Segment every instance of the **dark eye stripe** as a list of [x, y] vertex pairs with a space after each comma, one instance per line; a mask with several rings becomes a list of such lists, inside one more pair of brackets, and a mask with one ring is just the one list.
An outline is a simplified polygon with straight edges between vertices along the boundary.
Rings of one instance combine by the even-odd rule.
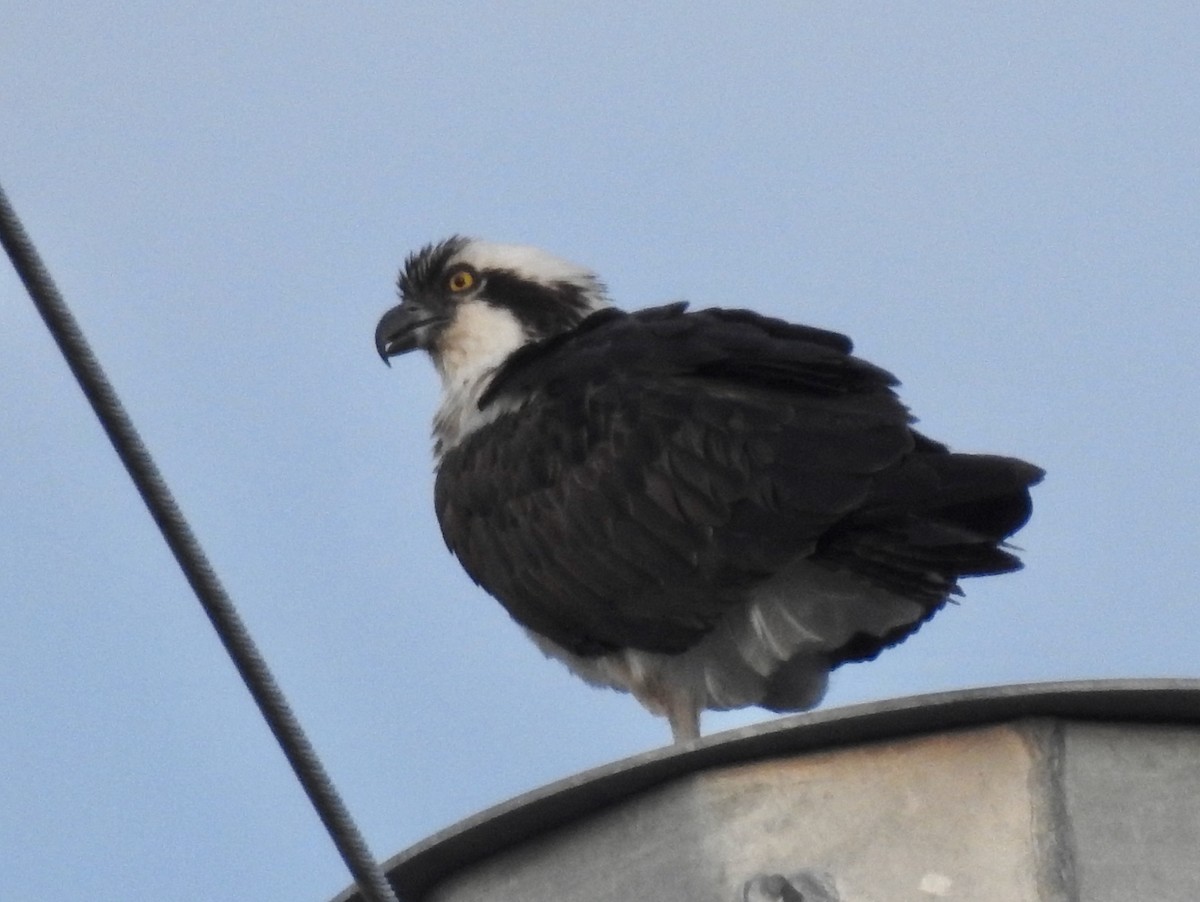
[[511, 272], [490, 270], [486, 272], [487, 282], [486, 295], [488, 301], [511, 311], [532, 335], [542, 337], [555, 334], [577, 325], [590, 310], [587, 299], [580, 287], [568, 282], [541, 283], [522, 278]]

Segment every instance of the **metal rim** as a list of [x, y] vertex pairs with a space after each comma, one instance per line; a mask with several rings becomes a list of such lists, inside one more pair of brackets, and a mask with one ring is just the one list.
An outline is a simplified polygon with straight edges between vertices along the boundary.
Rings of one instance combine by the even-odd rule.
[[[708, 736], [686, 744], [656, 749], [573, 775], [491, 807], [433, 835], [392, 857], [383, 865], [389, 880], [402, 897], [419, 898], [433, 885], [470, 864], [649, 789], [702, 770], [854, 744], [1035, 717], [1091, 721], [1200, 724], [1200, 679], [1146, 679], [1040, 683], [978, 688], [898, 698], [793, 715]], [[350, 887], [331, 902], [353, 902], [360, 896]]]

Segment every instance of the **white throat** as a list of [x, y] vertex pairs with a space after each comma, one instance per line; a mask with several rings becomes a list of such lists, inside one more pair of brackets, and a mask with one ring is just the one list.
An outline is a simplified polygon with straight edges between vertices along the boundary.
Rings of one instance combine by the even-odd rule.
[[456, 312], [453, 322], [440, 337], [433, 361], [442, 379], [444, 392], [449, 393], [476, 382], [491, 372], [511, 354], [530, 339], [515, 316], [509, 311], [495, 307], [481, 300], [473, 300], [462, 304]]
[[514, 352], [530, 340], [515, 316], [508, 311], [494, 307], [480, 300], [463, 303], [457, 312], [454, 321], [441, 336], [433, 360], [443, 382], [442, 400], [434, 418], [435, 456], [439, 458], [473, 431], [490, 422], [509, 408], [494, 404], [486, 411], [479, 411], [478, 403], [497, 368]]

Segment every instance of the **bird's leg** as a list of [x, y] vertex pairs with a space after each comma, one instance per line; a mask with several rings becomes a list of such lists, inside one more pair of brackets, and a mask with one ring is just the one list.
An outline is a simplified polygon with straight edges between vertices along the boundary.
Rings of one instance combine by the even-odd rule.
[[680, 743], [700, 737], [700, 711], [702, 706], [686, 687], [675, 687], [663, 680], [662, 675], [645, 666], [641, 654], [632, 651], [623, 658], [615, 659], [625, 665], [622, 683], [647, 710], [656, 715], [666, 717], [671, 727], [674, 743]]
[[683, 694], [668, 697], [665, 712], [671, 727], [674, 743], [680, 743], [700, 737], [700, 711], [694, 700]]

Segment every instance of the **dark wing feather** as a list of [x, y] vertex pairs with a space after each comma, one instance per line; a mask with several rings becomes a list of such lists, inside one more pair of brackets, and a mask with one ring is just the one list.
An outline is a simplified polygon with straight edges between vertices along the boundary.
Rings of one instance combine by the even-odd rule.
[[697, 641], [747, 588], [800, 554], [815, 554], [828, 531], [867, 506], [882, 473], [896, 469], [917, 443], [907, 412], [893, 394], [891, 375], [852, 356], [845, 337], [736, 310], [686, 313], [682, 304], [629, 314], [608, 310], [593, 316], [574, 331], [518, 351], [497, 375], [480, 405], [529, 400], [446, 453], [439, 469], [435, 504], [446, 541], [472, 577], [500, 600], [518, 621], [574, 652], [588, 654], [622, 646], [677, 653]]

